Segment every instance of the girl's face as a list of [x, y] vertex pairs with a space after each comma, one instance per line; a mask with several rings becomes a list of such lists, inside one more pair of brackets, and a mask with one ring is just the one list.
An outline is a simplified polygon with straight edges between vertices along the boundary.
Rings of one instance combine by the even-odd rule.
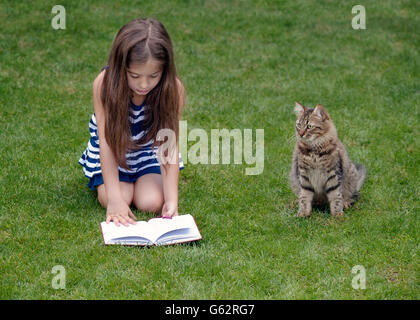
[[146, 63], [138, 64], [131, 64], [127, 70], [128, 87], [132, 90], [134, 96], [144, 96], [148, 94], [159, 82], [161, 78], [162, 74], [162, 63], [152, 58], [149, 58]]

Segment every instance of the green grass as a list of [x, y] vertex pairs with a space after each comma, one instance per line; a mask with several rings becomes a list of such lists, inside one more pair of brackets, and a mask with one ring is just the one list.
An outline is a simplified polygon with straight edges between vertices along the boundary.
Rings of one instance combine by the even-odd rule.
[[[419, 299], [419, 163], [420, 158], [419, 111], [419, 50], [420, 8], [417, 1], [364, 1], [368, 29], [357, 31], [351, 28], [351, 7], [356, 4], [349, 1], [126, 1], [119, 3], [99, 1], [65, 1], [67, 30], [54, 31], [51, 26], [53, 4], [42, 1], [1, 1], [0, 9], [0, 299]], [[98, 224], [105, 219], [105, 210], [100, 207], [77, 162], [89, 139], [88, 122], [93, 109], [91, 95], [92, 81], [106, 61], [113, 37], [121, 26], [132, 19], [145, 16], [157, 18], [165, 24], [174, 44], [178, 71], [187, 89], [187, 102], [183, 116], [189, 128], [218, 129], [264, 129], [265, 147], [265, 168], [261, 175], [245, 176], [246, 165], [187, 165], [179, 179], [179, 212], [194, 214], [204, 239], [196, 244], [154, 248], [104, 247]], [[359, 201], [340, 221], [330, 217], [328, 210], [315, 209], [310, 219], [296, 219], [295, 197], [288, 183], [294, 139], [294, 100], [312, 107], [320, 102], [327, 108], [352, 159], [366, 166], [369, 174]], [[353, 290], [351, 269], [357, 264], [366, 268], [366, 290]], [[52, 289], [52, 267], [61, 264], [66, 268], [66, 289]], [[150, 219], [152, 214], [135, 211], [139, 219]]]

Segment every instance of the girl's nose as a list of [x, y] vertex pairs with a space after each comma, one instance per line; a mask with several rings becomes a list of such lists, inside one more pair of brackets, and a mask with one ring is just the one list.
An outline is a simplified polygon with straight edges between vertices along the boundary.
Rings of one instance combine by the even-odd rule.
[[143, 90], [147, 88], [147, 81], [145, 80], [141, 81], [140, 80], [139, 86], [141, 90]]

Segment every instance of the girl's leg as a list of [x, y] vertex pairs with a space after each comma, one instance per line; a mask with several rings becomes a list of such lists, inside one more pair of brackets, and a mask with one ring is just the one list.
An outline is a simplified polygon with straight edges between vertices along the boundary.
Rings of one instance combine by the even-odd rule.
[[163, 189], [162, 178], [160, 174], [150, 173], [140, 177], [134, 184], [134, 197], [133, 201], [135, 205], [138, 209], [142, 211], [160, 213], [164, 202]]
[[[133, 183], [125, 182], [121, 182], [120, 180], [120, 188], [124, 201], [130, 206], [133, 201], [134, 189], [134, 185]], [[102, 206], [106, 209], [108, 201], [107, 202], [107, 197], [106, 193], [105, 186], [106, 185], [102, 184], [97, 187], [98, 195], [98, 200]]]

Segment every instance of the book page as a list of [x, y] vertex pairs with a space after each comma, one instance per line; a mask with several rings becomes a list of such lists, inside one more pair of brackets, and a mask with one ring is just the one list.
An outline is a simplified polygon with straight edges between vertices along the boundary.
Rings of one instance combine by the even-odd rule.
[[134, 240], [136, 238], [141, 238], [149, 240], [149, 242], [152, 242], [151, 238], [153, 235], [148, 225], [148, 222], [144, 221], [139, 221], [134, 225], [130, 224], [127, 226], [122, 225], [118, 226], [113, 222], [108, 223], [102, 221], [101, 226], [105, 244], [110, 244], [116, 242], [124, 242], [124, 237], [127, 241], [130, 237], [130, 240]]
[[138, 246], [142, 246], [153, 245], [153, 243], [149, 240], [145, 238], [139, 237], [135, 236], [137, 237], [124, 237], [113, 239], [111, 240], [110, 244], [130, 245]]
[[[167, 218], [155, 218], [151, 219], [148, 223], [150, 226], [153, 234], [151, 240], [155, 243], [159, 237], [162, 241], [163, 236], [169, 232], [184, 229], [197, 228], [194, 219], [190, 214], [185, 214], [187, 215], [182, 215], [173, 217], [169, 219]], [[184, 233], [187, 231], [186, 229]]]
[[148, 221], [139, 221], [134, 225], [130, 224], [127, 226], [122, 225], [116, 226], [114, 222], [107, 223], [102, 221], [101, 228], [105, 244], [151, 245], [154, 244], [167, 244], [166, 242], [174, 243], [174, 242], [183, 242], [201, 239], [201, 236], [194, 219], [189, 213], [185, 215], [178, 216], [171, 218], [153, 218]]
[[185, 214], [185, 215], [173, 217], [172, 219], [163, 219], [168, 221], [164, 223], [156, 221], [149, 221], [149, 223], [155, 224], [155, 230], [159, 236], [153, 241], [159, 244], [164, 244], [167, 242], [175, 243], [176, 242], [184, 242], [190, 240], [196, 240], [201, 239], [201, 235], [194, 220], [193, 216], [189, 214]]
[[184, 228], [171, 231], [168, 232], [159, 237], [156, 241], [157, 246], [158, 245], [167, 244], [172, 244], [179, 243], [201, 239], [201, 235], [198, 230], [198, 229], [195, 225], [194, 227], [188, 228]]

